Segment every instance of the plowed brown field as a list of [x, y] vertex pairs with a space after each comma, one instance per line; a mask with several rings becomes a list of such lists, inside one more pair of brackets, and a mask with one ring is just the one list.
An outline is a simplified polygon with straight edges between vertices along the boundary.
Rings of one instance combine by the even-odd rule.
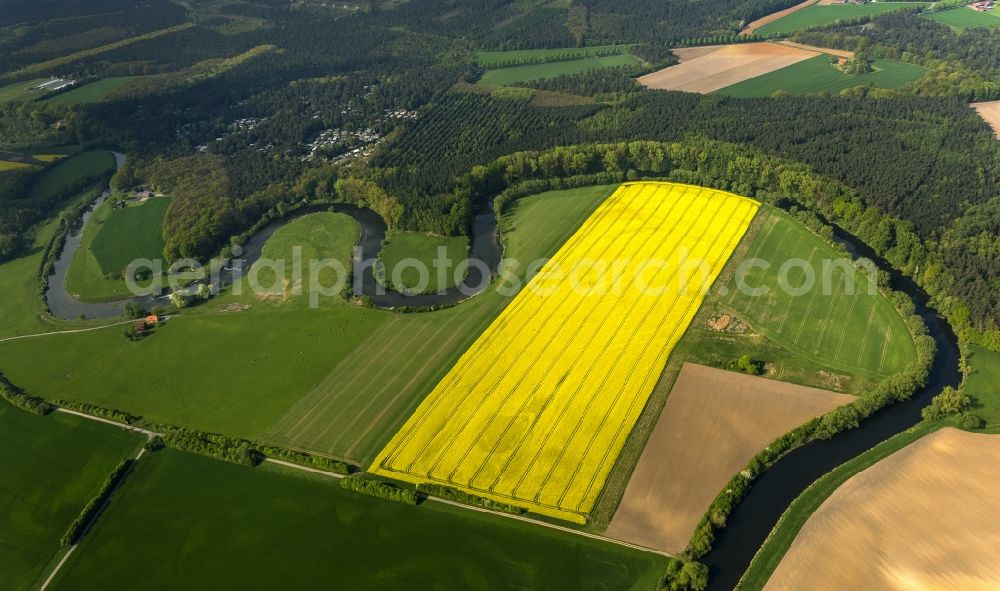
[[703, 93], [709, 93], [736, 83], [768, 73], [816, 56], [818, 52], [776, 43], [765, 42], [718, 46], [711, 52], [704, 48], [696, 48], [703, 51], [691, 52], [686, 62], [681, 55], [681, 63], [638, 78], [640, 84], [653, 89], [674, 90]]
[[683, 550], [702, 515], [725, 484], [761, 450], [779, 436], [814, 417], [853, 400], [851, 396], [693, 364], [685, 364], [674, 385], [658, 422], [641, 456], [620, 504], [606, 532], [609, 537], [672, 553]]

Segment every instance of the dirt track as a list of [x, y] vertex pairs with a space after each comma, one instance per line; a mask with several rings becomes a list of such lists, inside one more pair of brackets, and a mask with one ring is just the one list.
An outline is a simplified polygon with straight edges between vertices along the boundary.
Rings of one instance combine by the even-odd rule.
[[1000, 542], [1000, 502], [996, 502], [1000, 484], [1000, 436], [968, 433], [952, 429], [943, 429], [921, 439], [847, 481], [809, 518], [765, 588], [770, 591], [808, 589], [851, 589], [918, 590], [930, 589], [993, 590], [1000, 588], [1000, 561], [996, 560]]
[[1000, 101], [992, 101], [994, 102], [973, 103], [972, 106], [979, 114], [994, 130], [998, 139], [1000, 139]]
[[753, 456], [780, 435], [818, 415], [853, 400], [852, 396], [686, 363], [672, 389], [664, 409], [631, 477], [623, 498], [606, 532], [608, 537], [671, 553], [682, 552], [699, 520], [714, 498], [733, 475], [742, 470]]
[[[714, 51], [688, 52], [690, 57], [685, 62], [683, 56], [681, 63], [638, 78], [641, 85], [654, 89], [675, 90], [703, 93], [709, 93], [742, 81], [768, 73], [818, 55], [815, 51], [774, 43], [748, 43], [713, 47]], [[684, 50], [676, 50], [680, 56]]]

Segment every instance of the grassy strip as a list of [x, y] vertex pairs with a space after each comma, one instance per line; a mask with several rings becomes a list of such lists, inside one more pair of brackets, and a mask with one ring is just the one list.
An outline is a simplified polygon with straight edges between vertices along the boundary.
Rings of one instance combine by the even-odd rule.
[[427, 495], [495, 511], [518, 515], [525, 513], [527, 510], [516, 505], [498, 502], [487, 498], [465, 492], [449, 486], [431, 483], [422, 483], [417, 486], [417, 491]]
[[344, 489], [407, 505], [418, 505], [419, 496], [416, 490], [400, 488], [394, 484], [373, 478], [350, 477], [340, 480], [340, 486]]
[[612, 45], [610, 46], [601, 46], [574, 48], [540, 49], [500, 51], [476, 51], [475, 56], [477, 64], [485, 68], [499, 68], [511, 66], [546, 63], [579, 59], [589, 57], [597, 57], [622, 54], [626, 52], [627, 47], [623, 45]]
[[70, 525], [60, 540], [60, 544], [65, 547], [77, 543], [84, 532], [86, 527], [97, 514], [119, 481], [124, 475], [134, 461], [127, 459], [121, 461], [106, 478], [98, 492], [87, 504], [76, 518]]
[[922, 423], [879, 444], [868, 451], [842, 464], [812, 484], [790, 505], [752, 561], [737, 587], [738, 591], [755, 591], [763, 588], [807, 520], [835, 490], [852, 477], [924, 436], [948, 424], [940, 422]]
[[38, 75], [52, 69], [89, 57], [130, 45], [137, 42], [149, 40], [166, 35], [178, 32], [194, 27], [194, 23], [185, 23], [175, 26], [155, 31], [75, 53], [30, 65], [15, 71], [9, 72], [0, 76], [0, 80], [14, 80]]

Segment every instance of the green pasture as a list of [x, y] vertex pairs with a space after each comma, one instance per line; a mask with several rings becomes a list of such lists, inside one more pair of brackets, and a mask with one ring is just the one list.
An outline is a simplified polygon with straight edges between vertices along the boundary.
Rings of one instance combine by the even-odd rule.
[[[273, 305], [300, 307], [308, 305], [308, 284], [311, 279], [309, 262], [313, 260], [336, 259], [345, 272], [330, 267], [322, 268], [317, 264], [316, 271], [321, 286], [334, 286], [339, 278], [346, 281], [346, 269], [350, 269], [352, 252], [360, 237], [360, 227], [349, 215], [329, 212], [320, 212], [307, 215], [292, 221], [277, 230], [264, 245], [261, 260], [252, 267], [243, 281], [243, 295], [241, 302], [265, 301]], [[343, 302], [338, 289], [336, 295], [323, 297], [319, 300], [325, 304], [338, 304]], [[249, 288], [252, 280], [262, 289], [257, 294]], [[294, 276], [296, 264], [301, 264], [301, 277]]]
[[[457, 268], [468, 256], [468, 239], [462, 236], [456, 237], [448, 237], [416, 232], [397, 232], [389, 235], [383, 243], [381, 257], [384, 267], [385, 279], [393, 288], [422, 292], [435, 292], [461, 283], [464, 277]], [[432, 265], [442, 251], [444, 254], [443, 275], [439, 274], [439, 270]], [[420, 268], [428, 270], [426, 275], [422, 275]], [[425, 286], [419, 290], [422, 278]]]
[[874, 71], [855, 75], [845, 74], [832, 64], [830, 56], [819, 55], [773, 72], [744, 81], [719, 90], [718, 94], [736, 97], [768, 97], [779, 91], [794, 95], [804, 95], [819, 94], [824, 92], [835, 94], [843, 90], [858, 86], [869, 86], [881, 88], [896, 88], [920, 79], [927, 71], [921, 66], [883, 59], [874, 60], [873, 65]]
[[969, 364], [972, 368], [972, 372], [967, 379], [965, 388], [967, 393], [976, 399], [978, 407], [970, 411], [986, 420], [986, 428], [995, 432], [1000, 426], [1000, 353], [975, 345], [969, 345], [966, 350]]
[[665, 557], [501, 517], [430, 502], [411, 507], [347, 491], [325, 476], [293, 474], [284, 467], [249, 468], [166, 449], [143, 457], [115, 496], [115, 500], [59, 574], [52, 589], [98, 589], [191, 590], [238, 589], [249, 590], [334, 588], [344, 590], [546, 589], [551, 591], [589, 589], [651, 590], [665, 570]]
[[957, 29], [965, 29], [979, 27], [1000, 27], [1000, 17], [996, 11], [986, 12], [982, 12], [970, 9], [966, 7], [955, 8], [926, 14], [925, 17], [931, 20], [942, 23]]
[[764, 35], [787, 34], [815, 27], [825, 26], [840, 21], [872, 16], [878, 14], [907, 7], [927, 5], [921, 2], [876, 2], [866, 4], [812, 5], [792, 13], [762, 27], [755, 32]]
[[98, 491], [102, 483], [114, 467], [143, 441], [143, 437], [92, 421], [59, 412], [41, 417], [19, 410], [0, 398], [0, 550], [0, 588], [12, 591], [34, 589], [60, 549], [59, 539], [85, 505]]
[[609, 55], [611, 56], [589, 57], [579, 59], [499, 68], [487, 70], [478, 81], [478, 84], [499, 86], [515, 84], [528, 81], [572, 74], [577, 74], [592, 70], [626, 66], [634, 66], [643, 63], [639, 59], [629, 54]]
[[110, 152], [103, 150], [90, 150], [61, 160], [50, 168], [46, 169], [32, 185], [30, 193], [31, 198], [38, 201], [51, 204], [65, 197], [67, 192], [79, 189], [81, 184], [105, 174], [111, 175], [115, 169], [115, 162], [114, 157]]
[[99, 102], [107, 95], [135, 78], [134, 76], [121, 76], [104, 78], [78, 87], [50, 98], [44, 102], [82, 104], [87, 104]]
[[[729, 343], [732, 356], [739, 352], [760, 358], [766, 356], [765, 350], [755, 346], [764, 339], [776, 346], [777, 360], [793, 355], [796, 362], [777, 365], [779, 370], [785, 368], [801, 381], [828, 388], [857, 392], [860, 388], [901, 371], [915, 356], [915, 347], [906, 325], [892, 304], [879, 293], [870, 291], [869, 278], [807, 228], [778, 210], [766, 208], [761, 215], [768, 215], [743, 256], [758, 262], [753, 266], [740, 269], [710, 299], [719, 311], [732, 314], [749, 328], [745, 333], [736, 335], [723, 333], [718, 336]], [[811, 288], [803, 289], [811, 272], [814, 282]], [[814, 377], [805, 381], [803, 372]], [[785, 380], [785, 375], [772, 376]]]
[[138, 258], [162, 259], [165, 244], [162, 234], [163, 221], [170, 202], [168, 198], [162, 197], [116, 209], [108, 200], [101, 204], [88, 221], [79, 247], [67, 273], [67, 290], [83, 301], [103, 301], [128, 297], [130, 293], [121, 275], [129, 263]]

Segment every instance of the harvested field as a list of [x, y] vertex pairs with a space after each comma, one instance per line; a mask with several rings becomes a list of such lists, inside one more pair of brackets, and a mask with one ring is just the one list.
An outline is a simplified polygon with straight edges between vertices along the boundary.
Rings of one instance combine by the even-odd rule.
[[[495, 500], [514, 503], [541, 514], [584, 523], [669, 357], [700, 305], [705, 293], [727, 260], [759, 207], [757, 202], [725, 192], [675, 183], [626, 183], [602, 205], [457, 362], [373, 463], [374, 473], [415, 483], [430, 482], [445, 484]], [[615, 271], [599, 274], [598, 267]]]
[[1000, 504], [996, 503], [996, 491], [1000, 486], [1000, 437], [970, 433], [947, 428], [928, 435], [847, 481], [809, 518], [766, 586], [767, 590], [828, 589], [949, 589], [984, 590], [1000, 588], [1000, 564], [995, 556], [1000, 544]]
[[839, 57], [850, 58], [854, 57], [854, 52], [852, 51], [827, 48], [804, 44], [788, 40], [785, 40], [776, 42], [779, 44], [829, 55], [834, 55]]
[[[754, 33], [760, 28], [768, 24], [776, 21], [792, 13], [807, 7], [817, 2], [817, 0], [807, 0], [801, 3], [780, 11], [768, 15], [751, 22], [740, 31], [740, 35], [750, 35]], [[818, 4], [822, 4], [827, 0], [819, 0]]]
[[677, 90], [702, 93], [709, 93], [745, 80], [759, 76], [816, 56], [816, 52], [786, 45], [765, 42], [720, 46], [714, 51], [705, 53], [695, 58], [639, 78], [640, 84], [649, 88], [667, 90]]
[[990, 102], [974, 103], [971, 105], [977, 112], [994, 130], [999, 140], [1000, 138], [1000, 101], [994, 101]]
[[679, 553], [684, 549], [699, 520], [723, 486], [757, 453], [779, 436], [817, 416], [853, 400], [851, 396], [693, 364], [685, 364], [674, 385], [658, 422], [646, 445], [617, 510], [606, 532], [606, 536], [671, 553]]

